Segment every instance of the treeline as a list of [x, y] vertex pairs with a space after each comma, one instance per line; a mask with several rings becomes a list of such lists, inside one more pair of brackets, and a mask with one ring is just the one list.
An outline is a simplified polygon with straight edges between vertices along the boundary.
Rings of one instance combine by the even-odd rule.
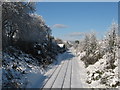
[[76, 48], [76, 52], [77, 54], [84, 63], [87, 71], [87, 75], [86, 83], [90, 84], [91, 86], [95, 88], [99, 86], [94, 86], [94, 84], [99, 85], [104, 85], [102, 86], [111, 88], [116, 87], [118, 87], [120, 85], [119, 78], [120, 77], [118, 72], [118, 68], [119, 64], [118, 63], [119, 59], [120, 41], [120, 36], [118, 35], [119, 33], [118, 26], [119, 25], [114, 22], [113, 22], [105, 36], [102, 40], [98, 39], [95, 33], [94, 32], [90, 33], [88, 33], [84, 34], [84, 39], [80, 41], [76, 41], [76, 45], [74, 47]]
[[7, 47], [12, 46], [25, 52], [32, 55], [41, 63], [45, 62], [46, 63], [51, 63], [53, 58], [54, 60], [55, 58], [55, 56], [59, 53], [59, 49], [60, 49], [55, 41], [54, 37], [51, 36], [51, 28], [46, 25], [44, 20], [43, 20], [42, 16], [35, 14], [34, 15], [35, 9], [35, 3], [31, 2], [4, 2], [2, 5], [2, 41], [3, 51], [5, 51]]
[[[118, 58], [118, 55], [117, 57], [119, 46], [120, 48], [119, 43], [120, 43], [118, 37], [119, 39], [118, 32], [118, 25], [116, 23], [112, 23], [112, 24], [109, 29], [109, 30], [106, 35], [104, 39], [102, 40], [98, 40], [95, 33], [93, 32], [84, 34], [84, 39], [80, 41], [79, 42], [80, 43], [75, 43], [78, 45], [74, 48], [76, 48], [78, 54], [79, 54], [83, 53], [81, 57], [81, 60], [84, 61], [84, 62], [87, 68], [90, 65], [94, 64], [106, 54], [106, 59], [109, 59], [107, 63], [106, 68], [110, 68], [113, 69], [117, 66], [114, 65], [115, 60], [119, 59]], [[79, 41], [75, 41], [77, 42]]]

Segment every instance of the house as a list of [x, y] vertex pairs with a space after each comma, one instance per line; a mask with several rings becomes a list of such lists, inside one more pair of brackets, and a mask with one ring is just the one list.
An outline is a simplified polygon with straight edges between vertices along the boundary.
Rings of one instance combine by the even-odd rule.
[[66, 49], [65, 44], [56, 44], [61, 48], [60, 52], [62, 53], [66, 51]]
[[65, 44], [59, 44], [57, 45], [61, 48], [65, 48]]

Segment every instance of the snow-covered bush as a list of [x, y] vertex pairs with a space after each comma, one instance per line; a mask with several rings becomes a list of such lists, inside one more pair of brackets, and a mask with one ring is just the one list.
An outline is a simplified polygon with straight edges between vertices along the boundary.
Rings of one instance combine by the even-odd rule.
[[[88, 76], [87, 83], [91, 84], [92, 85], [96, 83], [102, 84], [106, 86], [104, 87], [118, 87], [118, 86], [120, 83], [118, 77], [119, 76], [118, 71], [118, 61], [119, 59], [118, 54], [120, 47], [119, 49], [119, 44], [118, 44], [119, 42], [118, 37], [119, 39], [118, 32], [118, 25], [116, 23], [112, 23], [112, 24], [108, 33], [107, 34], [105, 39], [99, 42], [102, 42], [100, 43], [101, 47], [100, 47], [102, 52], [104, 53], [101, 59], [98, 60], [100, 61], [98, 61], [93, 65], [89, 65], [91, 66], [87, 67], [88, 71]], [[99, 74], [98, 72], [99, 70]]]
[[35, 71], [34, 69], [38, 70], [39, 71], [40, 71], [40, 67], [39, 64], [35, 58], [34, 58], [30, 55], [26, 54], [20, 50], [17, 49], [13, 47], [10, 47], [6, 49], [3, 53], [2, 69], [2, 87], [5, 88], [21, 88], [26, 86], [29, 82], [28, 83], [29, 77], [28, 79], [26, 75], [31, 73], [31, 72]]
[[50, 42], [48, 43], [52, 42], [50, 41], [51, 31], [50, 27], [48, 27], [45, 23], [45, 22], [42, 17], [42, 16], [35, 14], [34, 15], [35, 8], [35, 4], [31, 2], [4, 2], [2, 5], [2, 20], [3, 40], [4, 41], [3, 44], [3, 48], [6, 48], [8, 46], [18, 46], [24, 50], [26, 50], [30, 49], [33, 45], [33, 44], [38, 43]]
[[[34, 67], [40, 68], [40, 67], [44, 68], [55, 60], [60, 48], [56, 45], [58, 44], [56, 43], [51, 42], [55, 39], [51, 36], [51, 28], [46, 25], [44, 20], [43, 20], [42, 16], [35, 14], [34, 13], [35, 10], [34, 3], [30, 2], [4, 2], [2, 5], [2, 32], [3, 38], [2, 36], [3, 46], [3, 62], [2, 67], [4, 76], [3, 79], [3, 87], [25, 87], [23, 86], [27, 84], [26, 80], [27, 81], [24, 77], [24, 74], [28, 73], [32, 67]], [[35, 68], [34, 68], [34, 70], [38, 70]], [[26, 70], [29, 69], [28, 71]], [[21, 81], [22, 79], [22, 83]]]
[[97, 87], [93, 85], [95, 84], [99, 85], [97, 86], [104, 85], [104, 89], [106, 86], [107, 88], [112, 87], [118, 87], [119, 83], [118, 76], [118, 68], [117, 66], [114, 70], [112, 69], [106, 69], [105, 67], [107, 62], [106, 55], [103, 55], [105, 56], [93, 65], [89, 65], [87, 68], [88, 72], [87, 71], [88, 76], [87, 80], [85, 81], [93, 87], [95, 88]]
[[[30, 23], [31, 18], [30, 18], [29, 14], [33, 12], [34, 12], [35, 9], [33, 3], [29, 2], [3, 2], [2, 7], [2, 34], [3, 38], [2, 38], [4, 42], [3, 44], [3, 48], [9, 46], [9, 45], [13, 45], [13, 40], [15, 40], [15, 41], [19, 39], [17, 38], [21, 38], [23, 35], [26, 36], [24, 33], [28, 32], [29, 30], [28, 26]], [[18, 35], [19, 33], [19, 37]]]
[[40, 63], [47, 62], [45, 63], [50, 63], [53, 61], [50, 59], [55, 59], [55, 56], [58, 52], [57, 47], [56, 49], [54, 48], [53, 50], [53, 46], [56, 46], [58, 44], [54, 43], [53, 45], [51, 35], [51, 31], [50, 27], [48, 27], [45, 23], [44, 19], [40, 15], [34, 14], [35, 8], [35, 4], [31, 2], [5, 2], [1, 5], [3, 6], [2, 11], [3, 17], [2, 22], [3, 22], [2, 26], [3, 30], [3, 49], [8, 47], [11, 46], [18, 48], [27, 53], [32, 55], [36, 58], [37, 58]]
[[102, 59], [103, 53], [100, 52], [100, 48], [96, 37], [95, 33], [91, 33], [89, 34], [85, 34], [85, 38], [84, 39], [79, 46], [82, 48], [78, 48], [82, 51], [80, 52], [85, 52], [85, 55], [82, 57], [81, 58], [82, 62], [83, 60], [84, 62], [86, 66], [86, 67], [90, 65], [91, 64], [92, 64], [96, 63], [101, 57]]
[[117, 41], [118, 33], [118, 25], [116, 23], [112, 23], [111, 28], [110, 26], [110, 31], [109, 31], [107, 36], [106, 37], [105, 42], [106, 48], [107, 58], [106, 56], [107, 60], [107, 63], [106, 68], [110, 69], [114, 69], [116, 66], [115, 67], [114, 63], [117, 59], [117, 52], [118, 54], [117, 50], [119, 49], [117, 43], [118, 45], [118, 39]]
[[105, 88], [114, 87], [118, 87], [120, 84], [118, 77], [120, 77], [118, 73], [118, 62], [119, 58], [120, 42], [120, 38], [118, 29], [118, 25], [114, 22], [113, 22], [109, 29], [109, 32], [107, 32], [106, 37], [102, 40], [98, 40], [95, 35], [95, 33], [93, 33], [85, 34], [85, 35], [84, 39], [79, 41], [79, 44], [75, 45], [74, 46], [76, 53], [84, 63], [87, 70], [88, 70], [87, 75], [88, 73], [88, 77], [86, 81], [92, 87], [97, 88], [101, 87]]

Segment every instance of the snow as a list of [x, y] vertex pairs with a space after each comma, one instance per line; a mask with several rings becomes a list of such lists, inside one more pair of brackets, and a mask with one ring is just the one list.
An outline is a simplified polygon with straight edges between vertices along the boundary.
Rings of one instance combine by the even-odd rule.
[[[90, 85], [86, 83], [87, 75], [87, 68], [86, 70], [85, 65], [80, 59], [85, 53], [85, 52], [77, 54], [76, 55], [76, 50], [72, 47], [71, 49], [70, 47], [71, 53], [72, 51], [75, 56], [74, 61], [74, 63], [78, 63], [79, 64], [75, 64], [75, 67], [74, 74], [79, 75], [73, 78], [80, 77], [80, 81], [78, 78], [80, 84], [81, 81], [82, 82], [81, 85], [82, 86], [77, 86], [77, 84], [73, 87], [76, 88], [74, 87], [85, 88], [90, 88]], [[76, 65], [77, 65], [77, 66], [76, 67]], [[76, 70], [76, 71], [75, 72], [75, 70]], [[78, 73], [80, 74], [77, 74]]]
[[65, 77], [65, 73], [67, 69], [67, 64], [68, 60], [66, 60], [62, 66], [60, 71], [55, 81], [53, 86], [51, 87], [54, 88], [61, 88], [62, 85], [65, 78], [63, 77]]
[[41, 80], [42, 75], [41, 72], [33, 73], [35, 72], [31, 72], [26, 76], [30, 79], [29, 80], [28, 82], [29, 82], [26, 87], [27, 88], [40, 88], [38, 84], [39, 84], [39, 82], [35, 82], [39, 80], [40, 82]]
[[41, 52], [42, 51], [38, 50], [38, 54], [41, 54]]
[[71, 82], [72, 80], [71, 84], [71, 88], [83, 88], [84, 86], [82, 84], [80, 78], [81, 80], [80, 73], [83, 73], [81, 72], [80, 72], [80, 68], [79, 67], [77, 63], [76, 65], [76, 60], [78, 59], [74, 59], [72, 62], [72, 71]]
[[30, 83], [25, 87], [30, 88], [42, 88], [46, 82], [50, 77], [52, 73], [53, 73], [57, 66], [56, 64], [60, 62], [61, 61], [56, 62], [58, 61], [54, 61], [54, 62], [47, 67], [48, 68], [42, 69], [42, 68], [35, 73], [30, 72], [32, 73], [28, 75], [28, 78], [30, 78], [30, 82], [29, 80]]
[[[99, 87], [103, 88], [107, 88], [111, 87], [117, 83], [118, 81], [118, 68], [117, 66], [114, 70], [110, 69], [107, 70], [105, 69], [107, 60], [106, 57], [106, 55], [104, 55], [102, 59], [101, 59], [93, 65], [89, 65], [87, 68], [87, 69], [89, 72], [88, 77], [88, 81], [92, 83], [89, 85], [93, 88], [99, 88]], [[106, 86], [105, 84], [101, 84], [101, 80], [104, 78], [108, 78], [104, 80], [105, 83], [106, 81]], [[107, 80], [108, 79], [108, 82]]]
[[[70, 50], [62, 54], [60, 54], [58, 55], [57, 62], [55, 62], [52, 64], [48, 66], [49, 67], [45, 69], [47, 70], [42, 74], [38, 75], [38, 78], [37, 76], [35, 77], [33, 76], [34, 79], [32, 83], [34, 84], [29, 84], [28, 88], [33, 87], [41, 88], [39, 87], [48, 88], [89, 88], [89, 86], [86, 82], [87, 74], [86, 68], [85, 70], [84, 65], [79, 59], [79, 57], [75, 56], [74, 50], [71, 47]], [[32, 78], [32, 75], [31, 76]]]
[[[97, 61], [94, 65], [88, 65], [90, 66], [86, 69], [93, 71], [100, 70], [104, 69], [105, 64], [106, 64], [106, 60], [104, 59], [100, 59], [98, 63]], [[102, 64], [103, 62], [104, 64]]]
[[[119, 83], [118, 76], [118, 57], [115, 58], [115, 63], [114, 61], [115, 68], [113, 69], [107, 69], [106, 67], [108, 66], [111, 59], [111, 57], [115, 57], [113, 55], [113, 53], [110, 53], [105, 51], [106, 47], [107, 46], [102, 47], [102, 49], [103, 49], [105, 53], [102, 57], [103, 58], [98, 59], [98, 61], [97, 61], [93, 64], [91, 65], [90, 63], [87, 68], [83, 68], [80, 70], [86, 71], [82, 74], [86, 73], [85, 74], [87, 73], [87, 75], [85, 75], [84, 81], [86, 81], [89, 85], [90, 88], [109, 88], [116, 87], [117, 89], [118, 85], [118, 81]], [[86, 55], [86, 52], [84, 51], [80, 52], [82, 51], [79, 51], [80, 46], [76, 47], [78, 48], [73, 49], [73, 51], [75, 54], [75, 55], [79, 57], [79, 60], [78, 61], [80, 62], [79, 66], [85, 67], [85, 63], [84, 65], [85, 61], [84, 63], [81, 59], [82, 58]], [[97, 53], [98, 51], [99, 50], [95, 51]], [[118, 54], [117, 51], [116, 53]]]
[[[110, 69], [105, 69], [108, 59], [107, 57], [109, 53], [107, 53], [93, 65], [89, 65], [86, 69], [84, 62], [80, 59], [87, 53], [85, 52], [77, 52], [76, 54], [76, 50], [72, 47], [66, 52], [58, 55], [57, 60], [56, 60], [46, 68], [44, 70], [41, 65], [40, 67], [38, 63], [39, 62], [36, 62], [35, 58], [31, 58], [30, 55], [24, 53], [20, 51], [15, 50], [17, 52], [13, 55], [17, 55], [19, 56], [16, 58], [10, 54], [6, 53], [4, 53], [5, 57], [4, 58], [5, 62], [7, 65], [3, 66], [2, 71], [3, 69], [3, 83], [6, 84], [10, 82], [11, 83], [17, 83], [17, 86], [29, 88], [108, 88], [114, 86], [118, 81], [118, 68], [117, 66], [114, 70]], [[11, 80], [7, 79], [10, 78], [11, 78], [12, 75], [15, 79]], [[119, 65], [116, 63], [118, 62], [116, 59], [115, 64], [115, 65]], [[18, 55], [18, 54], [18, 52], [22, 53], [20, 54]], [[107, 82], [105, 78], [109, 79], [107, 80]], [[102, 84], [102, 83], [106, 83], [107, 84]], [[17, 66], [16, 68], [14, 67]], [[9, 78], [8, 76], [9, 74]]]
[[63, 48], [64, 46], [64, 44], [58, 44], [59, 47]]
[[[23, 52], [13, 48], [15, 53], [13, 53], [14, 54], [13, 56], [12, 54], [12, 53], [8, 53], [3, 53], [4, 57], [3, 58], [4, 60], [2, 69], [3, 73], [3, 82], [2, 82], [5, 88], [6, 86], [9, 87], [18, 87], [19, 89], [19, 87], [23, 88], [21, 87], [25, 88], [28, 84], [32, 84], [34, 81], [38, 79], [38, 77], [44, 73], [44, 70], [40, 67], [42, 66], [39, 66], [38, 62], [36, 62], [35, 58], [34, 58], [27, 54], [23, 53]], [[18, 56], [17, 57], [17, 58], [14, 56], [15, 55]]]
[[68, 64], [67, 70], [68, 69], [66, 72], [66, 75], [64, 81], [63, 88], [70, 88], [70, 83], [67, 83], [71, 81], [70, 76], [71, 78], [71, 59]]

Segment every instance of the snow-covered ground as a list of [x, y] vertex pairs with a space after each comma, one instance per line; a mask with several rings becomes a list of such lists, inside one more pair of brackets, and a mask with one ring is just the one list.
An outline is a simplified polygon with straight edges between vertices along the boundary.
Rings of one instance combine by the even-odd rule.
[[[86, 84], [87, 72], [87, 68], [86, 70], [83, 62], [78, 59], [80, 58], [76, 56], [74, 52], [74, 49], [72, 48], [70, 48], [69, 51], [65, 52], [66, 53], [60, 54], [58, 56], [57, 61], [50, 65], [46, 69], [45, 73], [41, 74], [43, 75], [38, 75], [38, 77], [33, 76], [34, 78], [33, 77], [33, 82], [26, 87], [31, 88], [37, 88], [35, 87], [40, 88], [62, 88], [60, 87], [65, 88], [90, 88], [89, 84], [87, 82]], [[32, 79], [32, 76], [31, 77]]]
[[90, 88], [90, 86], [87, 82], [86, 84], [87, 74], [87, 68], [86, 70], [84, 62], [79, 59], [86, 53], [76, 53], [76, 51], [73, 47], [71, 48], [70, 49], [70, 50], [75, 56], [79, 66], [79, 69], [78, 69], [80, 72], [80, 79], [83, 85], [82, 89], [83, 88]]
[[[55, 72], [52, 75], [46, 83], [44, 87], [45, 88], [89, 88], [89, 84], [86, 83], [87, 73], [87, 71], [84, 66], [84, 63], [80, 61], [78, 57], [75, 55], [73, 47], [72, 49], [71, 47], [68, 51], [58, 56], [58, 59], [57, 60], [61, 63], [58, 63], [57, 67], [56, 64], [53, 68], [49, 69], [50, 71], [46, 72], [48, 73], [44, 75], [46, 76], [52, 73], [51, 72], [51, 70]], [[55, 67], [57, 69], [54, 71]]]
[[[115, 60], [114, 65], [116, 66], [115, 69], [106, 69], [106, 67], [109, 61], [108, 60], [109, 53], [106, 53], [102, 58], [98, 60], [95, 64], [91, 65], [90, 65], [86, 68], [83, 68], [83, 70], [87, 72], [87, 77], [85, 79], [87, 83], [88, 83], [91, 88], [111, 88], [115, 87], [118, 88], [118, 82], [119, 84], [118, 75], [119, 75], [118, 72], [118, 60], [119, 59]], [[85, 52], [82, 53], [78, 52], [77, 55], [79, 58], [80, 66], [81, 66], [85, 67], [84, 66], [83, 60], [82, 62], [81, 59], [85, 54]], [[76, 50], [73, 51], [76, 53]], [[83, 65], [81, 64], [83, 63]]]
[[[9, 53], [4, 53], [4, 59], [2, 71], [3, 71], [3, 83], [4, 87], [14, 86], [18, 87], [35, 88], [41, 88], [45, 87], [49, 88], [54, 87], [58, 88], [59, 87], [63, 87], [63, 88], [68, 86], [69, 87], [76, 88], [74, 87], [85, 88], [108, 88], [114, 86], [118, 81], [118, 67], [117, 67], [113, 70], [109, 69], [105, 69], [106, 64], [107, 62], [106, 55], [94, 64], [93, 65], [89, 65], [86, 69], [84, 62], [81, 60], [80, 60], [85, 54], [85, 52], [81, 53], [76, 53], [76, 50], [72, 47], [66, 52], [62, 54], [59, 54], [56, 61], [55, 61], [46, 68], [44, 69], [40, 66], [39, 65], [33, 57], [20, 51], [15, 49], [15, 53], [13, 55]], [[118, 59], [115, 63], [116, 66], [118, 66]]]
[[44, 85], [45, 81], [49, 78], [52, 72], [57, 65], [55, 65], [59, 62], [55, 61], [53, 63], [48, 66], [47, 67], [47, 68], [42, 69], [44, 68], [40, 68], [43, 70], [40, 70], [35, 73], [28, 74], [27, 78], [28, 77], [29, 78], [29, 82], [26, 87], [27, 88], [40, 88]]
[[[1, 72], [3, 76], [1, 81], [3, 81], [2, 84], [3, 87], [9, 87], [26, 88], [41, 88], [44, 84], [46, 81], [50, 76], [53, 71], [63, 59], [64, 58], [66, 57], [62, 57], [60, 53], [57, 60], [53, 60], [55, 61], [46, 68], [43, 69], [42, 64], [40, 65], [35, 58], [34, 58], [29, 54], [27, 54], [23, 52], [20, 50], [15, 49], [14, 47], [10, 47], [6, 52], [3, 52], [3, 61], [2, 70], [0, 70], [0, 72]], [[11, 50], [12, 52], [12, 53], [10, 52]]]
[[115, 69], [108, 69], [106, 68], [108, 63], [108, 57], [107, 59], [108, 55], [106, 54], [102, 57], [104, 58], [98, 59], [100, 60], [93, 65], [90, 65], [87, 67], [88, 71], [88, 80], [87, 80], [90, 84], [91, 86], [95, 88], [100, 88], [98, 87], [103, 88], [111, 88], [115, 87], [118, 88], [118, 82], [119, 84], [118, 75], [118, 58], [114, 63], [115, 67], [116, 65]]
[[25, 86], [29, 83], [33, 83], [35, 79], [37, 80], [39, 76], [41, 76], [44, 72], [42, 71], [44, 71], [41, 66], [40, 67], [37, 61], [37, 60], [30, 55], [26, 54], [21, 51], [14, 48], [11, 48], [12, 51], [14, 51], [14, 53], [6, 52], [3, 53], [4, 56], [3, 57], [4, 61], [3, 59], [2, 74], [2, 86], [5, 87], [19, 87], [17, 88], [27, 87]]

